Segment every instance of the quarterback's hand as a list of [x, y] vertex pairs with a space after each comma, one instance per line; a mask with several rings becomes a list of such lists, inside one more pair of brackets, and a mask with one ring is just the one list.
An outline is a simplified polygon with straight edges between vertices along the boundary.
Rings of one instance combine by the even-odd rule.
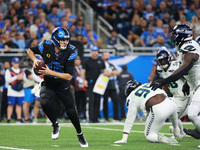
[[113, 143], [127, 143], [127, 141], [126, 141], [122, 139], [123, 140], [116, 141]]
[[155, 91], [157, 88], [162, 88], [162, 87], [164, 84], [162, 79], [159, 79], [155, 81], [150, 84], [150, 87], [153, 87], [151, 89]]
[[183, 85], [182, 90], [182, 91], [184, 94], [186, 96], [190, 94], [190, 88], [188, 84], [187, 83], [187, 82]]

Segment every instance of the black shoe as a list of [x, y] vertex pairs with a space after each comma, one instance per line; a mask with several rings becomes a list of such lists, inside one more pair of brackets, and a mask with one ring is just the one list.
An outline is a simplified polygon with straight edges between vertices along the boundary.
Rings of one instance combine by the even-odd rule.
[[28, 118], [30, 119], [25, 120], [25, 123], [32, 123], [32, 119]]
[[59, 135], [60, 127], [58, 122], [54, 123], [56, 124], [52, 124], [53, 130], [52, 134], [52, 138], [53, 140], [58, 139]]
[[9, 121], [8, 119], [6, 123], [10, 123], [10, 119]]
[[191, 130], [193, 129], [188, 129], [184, 128], [183, 130], [186, 134], [191, 136], [195, 138], [196, 139], [200, 139], [200, 133], [197, 129]]
[[78, 139], [81, 147], [88, 147], [88, 144], [82, 132], [80, 135], [77, 134]]

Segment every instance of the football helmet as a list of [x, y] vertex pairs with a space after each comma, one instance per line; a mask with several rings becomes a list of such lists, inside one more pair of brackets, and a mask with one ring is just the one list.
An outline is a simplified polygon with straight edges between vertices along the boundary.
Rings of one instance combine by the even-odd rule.
[[176, 25], [173, 29], [171, 33], [171, 40], [175, 45], [176, 48], [179, 49], [182, 42], [183, 42], [187, 41], [192, 40], [193, 36], [192, 32], [192, 28], [189, 25], [185, 24], [178, 24], [180, 25]]
[[200, 43], [200, 36], [198, 36], [195, 40], [199, 45]]
[[[70, 34], [69, 34], [68, 30], [62, 27], [59, 27], [55, 28], [52, 32], [51, 36], [51, 40], [55, 46], [59, 48], [61, 50], [65, 50], [67, 47], [69, 43], [70, 38]], [[67, 40], [67, 43], [65, 47], [61, 46], [60, 44], [60, 40]]]
[[134, 90], [139, 86], [142, 84], [140, 83], [139, 83], [135, 80], [129, 80], [126, 85], [125, 89], [125, 93], [126, 97], [128, 97], [130, 93]]
[[162, 69], [166, 69], [170, 66], [171, 62], [171, 55], [169, 51], [168, 51], [166, 47], [164, 47], [164, 46], [160, 48], [156, 56], [158, 58], [156, 59], [158, 64]]

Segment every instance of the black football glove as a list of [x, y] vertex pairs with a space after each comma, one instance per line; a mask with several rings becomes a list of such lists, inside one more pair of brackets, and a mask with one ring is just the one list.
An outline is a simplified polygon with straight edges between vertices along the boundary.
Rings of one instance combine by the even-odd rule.
[[150, 89], [155, 91], [157, 88], [162, 88], [162, 87], [164, 84], [163, 79], [159, 79], [154, 81], [150, 84], [150, 87], [153, 87]]
[[182, 90], [182, 91], [184, 94], [186, 96], [190, 94], [190, 88], [188, 84], [187, 83], [187, 82], [183, 85]]

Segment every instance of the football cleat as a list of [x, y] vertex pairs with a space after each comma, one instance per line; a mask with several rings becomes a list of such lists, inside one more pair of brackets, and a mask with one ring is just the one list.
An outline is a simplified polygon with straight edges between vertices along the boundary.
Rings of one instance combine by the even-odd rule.
[[[186, 136], [186, 135], [183, 131], [181, 134], [180, 132], [180, 136], [177, 138], [182, 138]], [[173, 126], [169, 126], [169, 130], [172, 134], [174, 129]], [[175, 138], [174, 135], [170, 138]]]
[[185, 128], [183, 129], [186, 134], [191, 136], [195, 138], [196, 139], [200, 139], [200, 133], [197, 129], [191, 130], [193, 129], [187, 129]]
[[53, 140], [58, 139], [60, 130], [60, 127], [58, 122], [54, 123], [56, 124], [52, 124], [53, 130], [52, 134], [52, 138]]
[[169, 138], [161, 134], [158, 134], [158, 142], [163, 143], [173, 144], [177, 144], [178, 142], [178, 141], [172, 138]]
[[78, 139], [81, 147], [88, 147], [88, 144], [83, 134], [84, 133], [79, 133], [81, 134], [77, 134]]

